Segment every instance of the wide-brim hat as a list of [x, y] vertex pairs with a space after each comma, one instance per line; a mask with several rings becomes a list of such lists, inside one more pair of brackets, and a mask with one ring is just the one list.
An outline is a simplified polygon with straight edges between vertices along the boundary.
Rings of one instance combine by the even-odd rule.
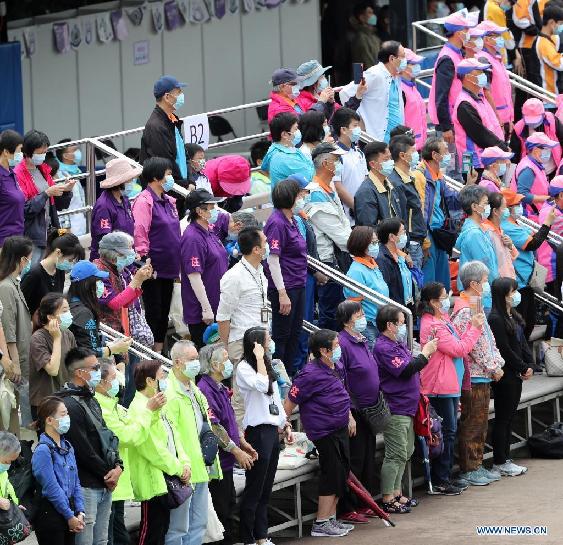
[[317, 60], [311, 60], [302, 64], [298, 67], [296, 72], [299, 78], [299, 84], [302, 89], [310, 86], [316, 83], [322, 75], [332, 67], [332, 66], [323, 67]]
[[142, 167], [134, 167], [125, 159], [118, 158], [110, 160], [106, 165], [106, 177], [100, 184], [101, 188], [106, 189], [119, 186], [136, 178], [142, 173]]

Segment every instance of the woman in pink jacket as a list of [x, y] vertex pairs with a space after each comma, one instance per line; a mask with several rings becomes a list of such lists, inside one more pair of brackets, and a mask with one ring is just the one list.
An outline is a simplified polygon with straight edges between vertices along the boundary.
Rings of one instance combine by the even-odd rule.
[[472, 325], [460, 336], [451, 323], [448, 314], [450, 303], [449, 297], [443, 285], [438, 282], [429, 282], [421, 290], [419, 312], [421, 316], [420, 339], [421, 345], [436, 337], [438, 341], [437, 351], [432, 355], [427, 366], [421, 372], [421, 392], [429, 397], [431, 404], [442, 419], [443, 451], [439, 458], [433, 460], [431, 469], [434, 494], [458, 495], [469, 485], [461, 480], [451, 482], [450, 478], [454, 459], [454, 447], [457, 428], [457, 413], [464, 372], [463, 357], [468, 354], [481, 334], [481, 329], [486, 316], [482, 313], [472, 317]]

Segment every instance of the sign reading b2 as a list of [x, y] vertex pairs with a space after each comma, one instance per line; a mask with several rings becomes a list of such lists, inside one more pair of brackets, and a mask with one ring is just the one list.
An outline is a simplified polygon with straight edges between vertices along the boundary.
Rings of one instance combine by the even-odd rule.
[[209, 126], [207, 114], [197, 114], [199, 115], [188, 116], [183, 119], [184, 139], [186, 143], [198, 144], [207, 150], [209, 143]]

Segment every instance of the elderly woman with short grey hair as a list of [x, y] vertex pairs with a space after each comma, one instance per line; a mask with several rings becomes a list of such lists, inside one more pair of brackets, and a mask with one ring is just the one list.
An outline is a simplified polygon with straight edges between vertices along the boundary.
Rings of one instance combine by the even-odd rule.
[[233, 469], [235, 462], [244, 469], [250, 469], [257, 457], [256, 452], [239, 432], [234, 411], [230, 401], [231, 397], [230, 390], [222, 383], [231, 377], [233, 370], [233, 365], [228, 358], [228, 354], [221, 342], [201, 348], [199, 355], [202, 377], [198, 384], [199, 389], [205, 396], [208, 402], [213, 430], [220, 439], [220, 459], [223, 476], [222, 480], [210, 480], [209, 487], [215, 510], [225, 529], [224, 538], [225, 543], [233, 543], [233, 515], [235, 511], [235, 491], [233, 477]]
[[9, 509], [11, 501], [18, 505], [19, 501], [12, 486], [8, 478], [8, 470], [11, 464], [19, 457], [21, 446], [17, 437], [11, 433], [4, 431], [0, 431], [0, 509], [6, 511]]
[[[459, 429], [459, 462], [462, 473], [460, 477], [472, 485], [483, 486], [500, 479], [500, 472], [485, 469], [482, 465], [485, 441], [487, 432], [490, 396], [490, 382], [500, 380], [503, 374], [504, 361], [496, 345], [494, 336], [487, 321], [485, 321], [479, 337], [468, 355], [464, 357], [465, 372], [462, 386], [461, 401], [462, 408]], [[471, 326], [472, 317], [483, 311], [483, 298], [490, 296], [489, 269], [480, 261], [470, 261], [460, 268], [459, 277], [463, 290], [455, 304], [451, 323], [462, 337]]]

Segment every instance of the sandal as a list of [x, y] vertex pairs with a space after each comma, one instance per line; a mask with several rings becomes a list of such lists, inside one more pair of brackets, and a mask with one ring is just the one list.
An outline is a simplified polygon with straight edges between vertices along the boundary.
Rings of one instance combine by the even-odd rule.
[[[418, 505], [418, 501], [417, 499], [399, 495], [400, 496], [396, 496], [395, 500], [402, 505], [406, 505], [410, 507], [414, 507]], [[403, 500], [405, 501], [400, 501]]]
[[382, 502], [382, 508], [386, 513], [391, 514], [402, 514], [411, 512], [411, 508], [406, 504], [402, 504], [395, 500], [388, 502]]

